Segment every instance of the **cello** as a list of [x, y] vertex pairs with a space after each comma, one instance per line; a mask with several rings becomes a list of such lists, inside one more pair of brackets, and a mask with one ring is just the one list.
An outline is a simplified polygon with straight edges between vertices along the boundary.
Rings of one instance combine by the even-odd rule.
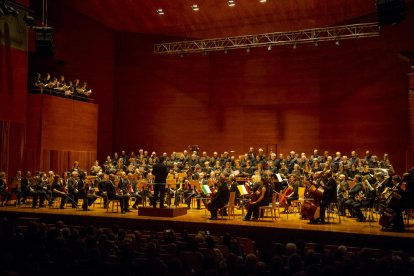
[[304, 200], [304, 202], [301, 211], [301, 215], [303, 219], [317, 220], [320, 216], [320, 203], [322, 199], [324, 191], [324, 189], [322, 185], [317, 186], [316, 188], [315, 184], [311, 184], [308, 190], [308, 193], [310, 198], [308, 200]]
[[288, 195], [290, 195], [293, 191], [293, 190], [292, 186], [288, 184], [288, 185], [282, 193], [281, 193], [279, 202], [281, 205], [286, 206], [287, 204], [287, 199]]

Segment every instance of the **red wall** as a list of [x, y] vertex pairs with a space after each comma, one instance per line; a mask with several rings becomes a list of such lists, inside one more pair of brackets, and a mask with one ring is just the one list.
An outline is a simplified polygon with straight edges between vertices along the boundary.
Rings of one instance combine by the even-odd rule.
[[96, 159], [97, 147], [97, 124], [98, 106], [95, 104], [76, 101], [48, 95], [29, 95], [27, 112], [32, 115], [27, 117], [28, 133], [30, 130], [30, 137], [27, 144], [27, 153], [26, 163], [28, 168], [45, 171], [52, 170], [56, 172], [61, 173], [69, 169], [72, 165], [74, 161], [79, 161], [80, 168], [89, 170], [90, 167]]
[[91, 96], [95, 103], [99, 105], [98, 124], [98, 158], [102, 160], [108, 152], [112, 152], [112, 140], [113, 108], [114, 86], [113, 81], [114, 73], [114, 32], [106, 27], [87, 17], [73, 10], [61, 1], [49, 1], [49, 25], [55, 28], [54, 37], [54, 54], [52, 58], [34, 57], [31, 61], [32, 70], [36, 69], [43, 73], [50, 72], [54, 75], [65, 75], [65, 80], [72, 80], [79, 78], [81, 82], [86, 81], [93, 92]]
[[235, 150], [237, 155], [244, 153], [250, 145], [257, 147], [278, 143], [279, 151], [285, 153], [290, 150], [310, 152], [315, 148], [332, 152], [338, 150], [346, 154], [355, 149], [362, 155], [367, 148], [379, 156], [388, 151], [398, 171], [402, 172], [406, 168], [405, 160], [407, 141], [407, 75], [410, 63], [399, 52], [414, 50], [414, 41], [411, 28], [414, 24], [414, 18], [411, 8], [408, 18], [403, 23], [383, 28], [379, 38], [344, 41], [338, 46], [333, 43], [320, 43], [319, 48], [312, 45], [300, 45], [296, 50], [289, 46], [276, 47], [269, 51], [265, 49], [253, 49], [250, 54], [243, 51], [216, 52], [209, 55], [193, 54], [181, 58], [177, 56], [157, 56], [153, 54], [153, 43], [165, 39], [129, 33], [117, 33], [115, 49], [115, 85], [117, 92], [114, 109], [116, 120], [114, 127], [114, 150], [136, 150], [141, 147], [163, 151], [181, 151], [191, 144], [198, 144], [202, 150], [211, 151]]
[[[0, 37], [4, 40], [4, 44], [0, 44], [0, 171], [4, 171], [9, 175], [22, 167], [24, 158], [25, 134], [25, 111], [27, 95], [27, 51], [24, 50], [24, 45], [20, 45], [22, 49], [15, 48], [13, 40], [17, 37], [18, 40], [25, 41], [25, 37], [20, 37], [18, 34], [12, 33], [14, 28], [10, 25], [17, 23], [10, 19], [2, 18], [6, 21], [0, 21], [4, 28], [4, 33], [0, 33]], [[25, 31], [20, 34], [25, 36]]]

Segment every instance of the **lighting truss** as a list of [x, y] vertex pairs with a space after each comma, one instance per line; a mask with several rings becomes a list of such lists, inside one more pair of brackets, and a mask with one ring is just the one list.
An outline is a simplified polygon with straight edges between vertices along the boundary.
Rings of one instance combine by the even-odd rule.
[[324, 41], [336, 41], [350, 39], [373, 37], [379, 36], [379, 26], [377, 22], [366, 23], [311, 29], [287, 32], [281, 32], [262, 34], [241, 36], [213, 39], [182, 41], [157, 44], [154, 45], [154, 54], [177, 54], [192, 53], [214, 51], [224, 51], [232, 49], [244, 49], [258, 47], [265, 47], [283, 45], [294, 45], [308, 43], [318, 43]]

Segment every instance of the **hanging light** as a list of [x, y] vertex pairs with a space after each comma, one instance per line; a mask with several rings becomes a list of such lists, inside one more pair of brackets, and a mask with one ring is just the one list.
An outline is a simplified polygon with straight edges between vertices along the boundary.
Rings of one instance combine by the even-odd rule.
[[227, 3], [229, 7], [231, 7], [235, 6], [235, 1], [233, 0], [228, 0]]

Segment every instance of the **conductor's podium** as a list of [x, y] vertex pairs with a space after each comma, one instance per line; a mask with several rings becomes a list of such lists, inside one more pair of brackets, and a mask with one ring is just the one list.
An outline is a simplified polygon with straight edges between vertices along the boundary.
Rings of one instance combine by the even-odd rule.
[[139, 207], [138, 210], [138, 216], [143, 216], [164, 217], [175, 217], [185, 215], [187, 214], [187, 208], [185, 207], [162, 208], [144, 207]]

